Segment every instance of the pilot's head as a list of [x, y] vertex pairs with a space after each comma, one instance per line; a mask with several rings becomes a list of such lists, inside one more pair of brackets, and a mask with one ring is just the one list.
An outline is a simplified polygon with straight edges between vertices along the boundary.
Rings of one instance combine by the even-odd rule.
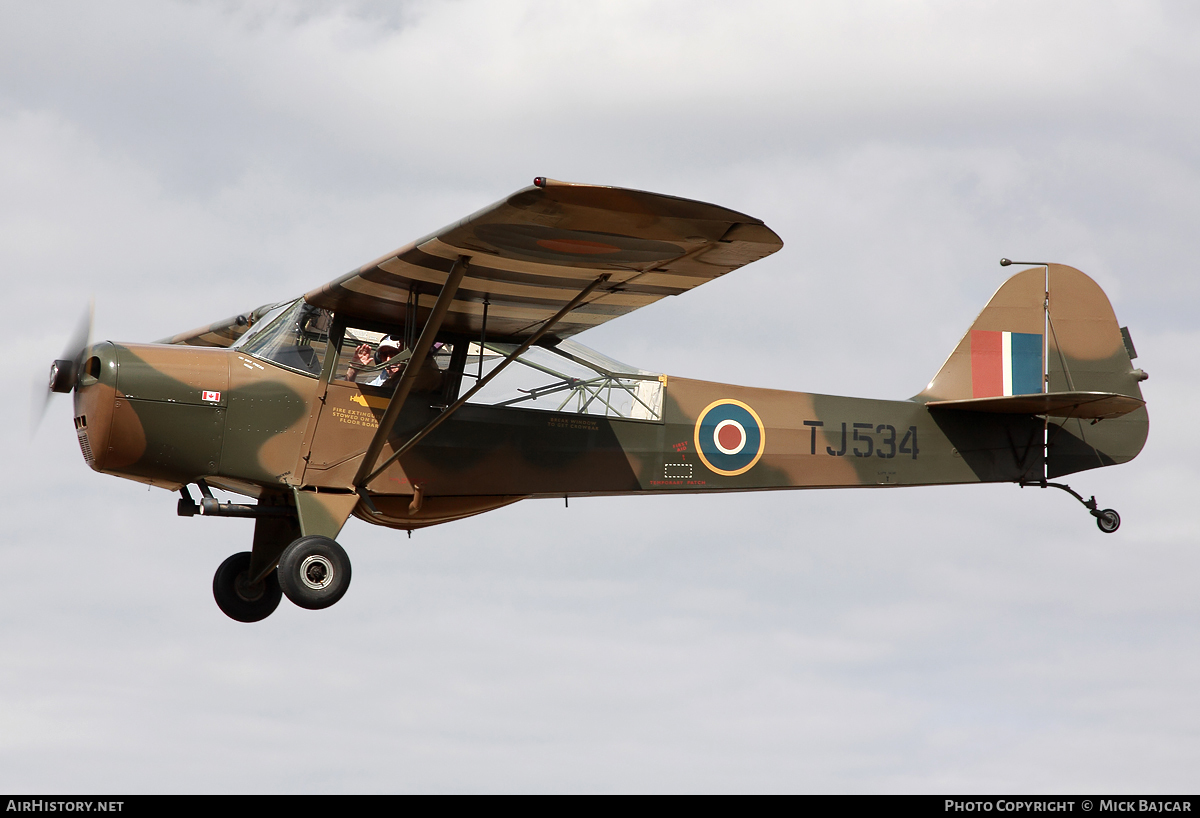
[[392, 336], [385, 336], [380, 342], [376, 350], [375, 357], [377, 363], [383, 363], [399, 353], [402, 344]]

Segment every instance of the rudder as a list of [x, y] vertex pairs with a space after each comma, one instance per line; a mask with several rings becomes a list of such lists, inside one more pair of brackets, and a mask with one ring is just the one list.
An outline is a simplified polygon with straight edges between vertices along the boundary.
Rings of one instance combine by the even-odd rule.
[[[914, 399], [925, 403], [947, 401], [980, 402], [984, 399], [1029, 403], [1009, 396], [1105, 393], [1142, 401], [1139, 383], [1147, 376], [1132, 365], [1132, 347], [1127, 345], [1105, 292], [1088, 275], [1066, 265], [1051, 264], [1027, 269], [1012, 276], [998, 289], [931, 382]], [[1095, 418], [1086, 422], [1078, 416], [1048, 414], [1047, 478], [1131, 460], [1142, 450], [1148, 431], [1148, 417], [1144, 405], [1117, 417]]]

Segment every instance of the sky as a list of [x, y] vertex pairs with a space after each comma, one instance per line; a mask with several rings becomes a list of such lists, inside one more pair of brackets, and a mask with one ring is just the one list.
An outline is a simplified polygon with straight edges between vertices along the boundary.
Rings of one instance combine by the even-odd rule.
[[[1198, 438], [1186, 407], [1200, 404], [1200, 279], [1194, 271], [1200, 193], [1200, 11], [1186, 2], [836, 2], [0, 3], [0, 265], [16, 330], [1, 372], [16, 396], [2, 407], [5, 589], [0, 600], [0, 792], [238, 792], [1194, 792], [1200, 785]], [[1073, 476], [1071, 486], [1121, 513], [1122, 529], [1108, 537], [1068, 494], [1003, 485], [900, 489], [530, 501], [407, 537], [351, 519], [339, 537], [354, 563], [352, 589], [335, 607], [315, 613], [287, 604], [256, 626], [227, 620], [210, 596], [215, 567], [251, 542], [249, 521], [176, 517], [174, 494], [90, 472], [77, 450], [69, 400], [56, 400], [32, 435], [28, 396], [94, 297], [96, 339], [150, 341], [305, 291], [516, 191], [538, 176], [643, 189], [712, 202], [762, 218], [786, 243], [777, 255], [588, 332], [577, 340], [641, 368], [709, 381], [900, 400], [921, 391], [1007, 273], [999, 258], [1070, 263], [1101, 283], [1136, 343], [1152, 424], [1147, 446], [1133, 463]]]

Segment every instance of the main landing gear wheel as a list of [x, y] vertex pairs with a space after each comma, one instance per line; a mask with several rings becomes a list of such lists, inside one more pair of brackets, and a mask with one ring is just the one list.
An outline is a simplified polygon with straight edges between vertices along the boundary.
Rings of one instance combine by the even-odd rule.
[[220, 609], [229, 617], [240, 622], [260, 622], [275, 611], [281, 599], [281, 590], [275, 571], [257, 583], [249, 583], [250, 552], [241, 552], [231, 556], [218, 567], [213, 579], [213, 595]]
[[1105, 533], [1113, 533], [1120, 527], [1120, 516], [1114, 509], [1107, 509], [1099, 512], [1093, 512], [1099, 529]]
[[282, 592], [295, 604], [300, 607], [312, 610], [327, 608], [340, 600], [347, 590], [351, 579], [351, 566], [347, 554], [337, 542], [327, 537], [313, 535], [299, 538], [288, 546], [281, 555], [277, 571]]

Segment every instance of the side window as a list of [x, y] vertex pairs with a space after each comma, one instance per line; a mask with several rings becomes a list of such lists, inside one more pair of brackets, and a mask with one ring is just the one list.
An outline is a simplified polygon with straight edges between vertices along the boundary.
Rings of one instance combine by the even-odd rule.
[[[398, 330], [393, 334], [347, 326], [341, 342], [339, 356], [333, 375], [335, 381], [352, 382], [364, 386], [392, 390], [405, 371], [412, 353], [404, 339], [402, 331]], [[413, 393], [442, 393], [446, 388], [451, 366], [453, 344], [437, 342], [424, 362], [413, 387]]]
[[[568, 339], [551, 346], [534, 346], [515, 359], [514, 363], [488, 384], [472, 399], [472, 403], [637, 420], [661, 421], [666, 376], [629, 366]], [[515, 349], [517, 345], [488, 342], [482, 349], [473, 342], [466, 358], [466, 378], [482, 379]]]

